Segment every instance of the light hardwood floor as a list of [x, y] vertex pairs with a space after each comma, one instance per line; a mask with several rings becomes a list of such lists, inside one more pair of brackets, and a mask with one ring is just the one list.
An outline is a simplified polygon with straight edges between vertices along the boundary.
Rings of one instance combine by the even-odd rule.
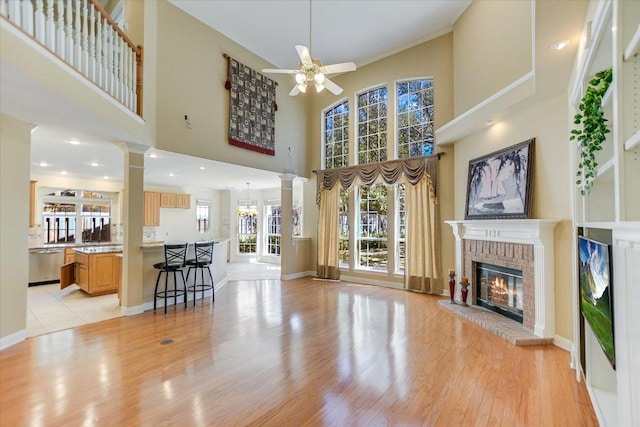
[[185, 311], [181, 305], [164, 316], [161, 311], [119, 318], [31, 338], [0, 352], [0, 426], [46, 425], [161, 426], [225, 426], [248, 425], [287, 426], [373, 426], [439, 426], [462, 425], [493, 426], [597, 426], [597, 422], [583, 383], [575, 382], [575, 372], [569, 368], [569, 354], [556, 347], [517, 347], [437, 306], [437, 297], [377, 287], [318, 281], [308, 278], [282, 282], [278, 280], [228, 282], [217, 294], [214, 306], [209, 300]]

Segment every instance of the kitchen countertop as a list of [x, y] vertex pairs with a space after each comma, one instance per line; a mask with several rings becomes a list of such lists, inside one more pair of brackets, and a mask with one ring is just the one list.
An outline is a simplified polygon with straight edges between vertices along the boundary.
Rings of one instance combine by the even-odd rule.
[[74, 251], [80, 253], [89, 255], [94, 254], [118, 253], [122, 252], [122, 245], [113, 245], [109, 246], [104, 246], [84, 247], [74, 248]]
[[40, 246], [33, 246], [28, 249], [41, 249], [62, 248], [76, 248], [85, 247], [108, 246], [121, 246], [123, 243], [113, 242], [96, 242], [92, 243], [63, 243], [43, 244]]

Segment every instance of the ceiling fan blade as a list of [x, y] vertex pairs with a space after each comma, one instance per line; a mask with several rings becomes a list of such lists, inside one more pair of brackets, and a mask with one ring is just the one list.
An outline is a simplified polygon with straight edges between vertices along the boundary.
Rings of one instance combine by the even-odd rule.
[[291, 74], [295, 74], [297, 71], [298, 70], [288, 69], [262, 69], [262, 72], [265, 73], [276, 73]]
[[298, 88], [298, 85], [295, 85], [291, 91], [290, 90], [289, 96], [295, 96], [299, 94], [300, 92]]
[[355, 71], [357, 67], [355, 63], [351, 62], [347, 62], [345, 63], [341, 63], [329, 65], [324, 66], [325, 73], [328, 74], [347, 72]]
[[338, 95], [342, 93], [343, 89], [335, 83], [328, 78], [325, 77], [323, 84], [327, 90], [328, 90], [334, 94], [334, 95]]
[[301, 60], [302, 64], [308, 65], [312, 64], [312, 61], [309, 50], [306, 46], [298, 45], [295, 46], [295, 47]]

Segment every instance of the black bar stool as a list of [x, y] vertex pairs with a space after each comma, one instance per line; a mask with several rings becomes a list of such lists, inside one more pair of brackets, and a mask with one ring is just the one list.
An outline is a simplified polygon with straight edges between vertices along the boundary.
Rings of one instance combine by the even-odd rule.
[[[154, 312], [156, 309], [157, 298], [164, 298], [164, 313], [167, 314], [167, 298], [174, 297], [174, 305], [177, 305], [177, 296], [184, 296], [185, 310], [187, 307], [187, 290], [185, 277], [182, 269], [185, 265], [188, 243], [182, 244], [164, 244], [165, 262], [157, 263], [153, 267], [160, 270], [156, 281], [154, 293]], [[158, 286], [162, 273], [165, 273], [165, 283], [164, 290], [158, 292]], [[168, 277], [170, 272], [173, 273], [173, 279], [174, 285], [173, 289], [168, 289]], [[182, 279], [183, 289], [178, 289], [177, 277], [176, 272], [180, 272]]]
[[[211, 241], [212, 242], [196, 242], [194, 245], [195, 258], [186, 260], [186, 266], [188, 266], [187, 277], [187, 282], [189, 277], [191, 270], [195, 269], [194, 285], [187, 288], [189, 291], [194, 293], [194, 307], [196, 303], [196, 292], [200, 290], [203, 300], [205, 290], [211, 289], [212, 293], [212, 302], [215, 302], [214, 287], [214, 283], [210, 268], [208, 267], [212, 264], [213, 250], [215, 242]], [[205, 283], [204, 270], [207, 269], [210, 279], [209, 285]], [[198, 284], [198, 270], [200, 270], [201, 276], [200, 284]]]

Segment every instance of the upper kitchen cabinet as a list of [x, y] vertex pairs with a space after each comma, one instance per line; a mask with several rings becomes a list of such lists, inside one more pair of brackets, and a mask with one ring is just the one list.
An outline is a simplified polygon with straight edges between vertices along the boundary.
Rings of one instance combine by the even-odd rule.
[[160, 226], [160, 217], [161, 195], [159, 192], [154, 192], [144, 191], [144, 209], [143, 226]]

